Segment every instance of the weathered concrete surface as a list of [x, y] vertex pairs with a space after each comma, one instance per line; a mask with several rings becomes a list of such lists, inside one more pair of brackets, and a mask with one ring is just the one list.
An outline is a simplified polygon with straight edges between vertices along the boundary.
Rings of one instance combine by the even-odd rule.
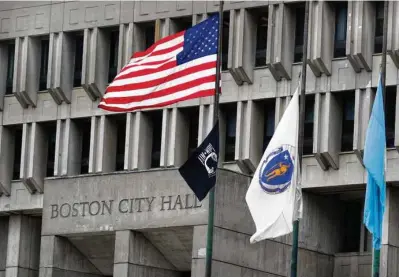
[[40, 251], [41, 227], [41, 217], [36, 217], [20, 215], [11, 215], [9, 218], [9, 230], [7, 250], [6, 277], [13, 277], [38, 276]]
[[86, 176], [64, 179], [54, 179], [46, 181], [45, 186], [43, 217], [43, 234], [67, 234], [108, 231], [131, 229], [135, 230], [139, 229], [158, 228], [204, 224], [207, 219], [207, 201], [199, 203], [189, 188], [176, 170], [166, 170], [162, 171], [154, 171], [96, 176]]
[[0, 217], [0, 277], [4, 277], [5, 275], [6, 264], [7, 252], [7, 248], [9, 225], [9, 217]]
[[164, 277], [180, 276], [178, 271], [157, 248], [152, 245], [151, 242], [140, 233], [132, 231], [116, 231], [115, 249], [116, 255], [115, 255], [113, 276], [127, 277], [132, 276], [144, 276], [153, 277], [157, 276]]
[[78, 250], [71, 244], [67, 238], [52, 236], [42, 236], [41, 241], [40, 270], [40, 277], [70, 277], [68, 276], [77, 277], [98, 277], [103, 276], [99, 270]]

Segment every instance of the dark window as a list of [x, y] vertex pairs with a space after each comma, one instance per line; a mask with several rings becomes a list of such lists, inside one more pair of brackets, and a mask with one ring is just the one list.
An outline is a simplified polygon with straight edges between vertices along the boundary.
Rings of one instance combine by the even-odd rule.
[[12, 43], [8, 43], [7, 46], [7, 70], [6, 89], [6, 94], [12, 94], [13, 92], [13, 80], [14, 68], [15, 48], [15, 44], [14, 42]]
[[162, 127], [162, 115], [163, 111], [161, 110], [159, 111], [154, 111], [149, 113], [150, 119], [151, 117], [152, 127], [152, 141], [151, 162], [151, 168], [156, 168], [160, 166], [160, 153], [161, 149]]
[[257, 67], [266, 65], [266, 59], [267, 39], [268, 17], [268, 10], [266, 9], [260, 9], [257, 14], [257, 24], [256, 49], [255, 66]]
[[265, 102], [264, 107], [264, 127], [263, 142], [263, 146], [262, 153], [264, 152], [268, 145], [274, 133], [275, 119], [275, 102], [271, 100]]
[[40, 72], [39, 85], [39, 89], [40, 91], [48, 89], [47, 88], [47, 77], [48, 69], [49, 49], [49, 41], [46, 37], [46, 39], [41, 39], [41, 47], [40, 66]]
[[341, 147], [341, 151], [345, 152], [346, 151], [352, 151], [353, 149], [354, 122], [354, 115], [355, 97], [355, 93], [352, 91], [348, 91], [343, 93], [342, 102], [342, 109], [343, 107], [342, 116], [343, 114], [342, 123], [342, 130]]
[[236, 131], [236, 126], [237, 108], [235, 103], [233, 104], [226, 104], [223, 108], [222, 107], [225, 118], [226, 125], [225, 144], [225, 159], [224, 159], [226, 162], [235, 160], [235, 153]]
[[230, 18], [230, 12], [224, 12], [223, 15], [223, 22], [222, 41], [222, 62], [221, 60], [222, 66], [222, 70], [227, 70], [228, 64], [228, 54], [229, 36], [229, 32], [230, 26], [229, 28]]
[[346, 45], [347, 23], [347, 9], [348, 3], [346, 2], [335, 2], [335, 29], [334, 52], [334, 58], [341, 57], [345, 57], [346, 53]]
[[73, 87], [79, 87], [81, 86], [82, 72], [83, 52], [83, 35], [78, 33], [75, 37], [75, 57], [74, 74]]
[[81, 158], [80, 162], [81, 162], [80, 174], [87, 174], [89, 170], [89, 164], [90, 144], [91, 122], [91, 118], [87, 118], [83, 119], [79, 119], [75, 121], [79, 130], [81, 141]]
[[111, 32], [110, 32], [109, 59], [109, 61], [108, 82], [111, 83], [114, 79], [117, 73], [118, 60], [118, 56], [119, 36], [119, 31], [113, 31]]
[[46, 178], [54, 175], [55, 152], [56, 138], [56, 124], [57, 123], [53, 122], [51, 123], [47, 123], [44, 125], [44, 129], [46, 134], [47, 140], [47, 157], [46, 174]]
[[306, 95], [305, 112], [304, 133], [304, 134], [303, 154], [308, 155], [313, 153], [313, 141], [314, 119], [314, 108], [315, 96], [313, 95]]
[[302, 61], [303, 51], [303, 46], [304, 38], [303, 40], [304, 26], [304, 17], [305, 9], [303, 4], [296, 6], [295, 13], [296, 17], [295, 26], [295, 39], [294, 58], [294, 62], [300, 62]]
[[116, 171], [120, 171], [124, 170], [125, 147], [126, 127], [126, 116], [117, 116], [116, 120], [117, 134], [116, 156], [116, 165], [115, 169]]
[[340, 206], [344, 207], [343, 216], [343, 240], [340, 248], [341, 248], [339, 252], [347, 253], [350, 252], [359, 252], [360, 248], [361, 219], [362, 209], [362, 203], [359, 201], [353, 201], [351, 202], [345, 202]]
[[386, 123], [386, 148], [390, 148], [394, 147], [395, 133], [395, 124], [396, 102], [396, 86], [387, 86], [386, 89], [385, 109]]
[[145, 45], [145, 49], [147, 49], [152, 45], [154, 44], [155, 40], [155, 22], [149, 22], [145, 24], [144, 29]]
[[175, 28], [176, 33], [186, 30], [191, 27], [192, 27], [192, 18], [191, 16], [189, 17], [183, 17], [172, 19], [174, 24], [175, 24], [176, 30]]
[[15, 180], [19, 180], [20, 178], [20, 168], [21, 158], [22, 138], [22, 126], [17, 126], [19, 127], [15, 127], [13, 131], [14, 131], [14, 156], [13, 171], [13, 175], [12, 179]]
[[189, 130], [188, 147], [188, 156], [190, 156], [194, 151], [197, 147], [198, 143], [198, 138], [199, 118], [199, 109], [198, 107], [195, 107], [191, 108], [185, 109], [185, 115], [188, 121], [189, 127], [188, 125]]
[[384, 3], [383, 1], [379, 1], [375, 3], [376, 7], [375, 13], [376, 13], [375, 29], [374, 48], [374, 53], [381, 53], [382, 51], [383, 30], [384, 14]]

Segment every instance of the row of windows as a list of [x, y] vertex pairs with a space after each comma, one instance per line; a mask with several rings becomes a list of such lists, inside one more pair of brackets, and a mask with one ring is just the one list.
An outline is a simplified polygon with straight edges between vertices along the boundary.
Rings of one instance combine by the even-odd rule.
[[[339, 100], [342, 108], [342, 124], [341, 147], [341, 152], [352, 151], [353, 147], [355, 93], [352, 91], [345, 91], [345, 93], [341, 93]], [[226, 124], [224, 158], [225, 162], [234, 161], [235, 157], [237, 109], [237, 103], [221, 104], [221, 112]], [[151, 168], [156, 168], [160, 166], [160, 160], [162, 129], [162, 110], [144, 113], [148, 116], [152, 131], [151, 162]], [[264, 122], [262, 135], [263, 137], [263, 152], [273, 136], [275, 123], [275, 99], [270, 99], [256, 102], [261, 111], [263, 111], [263, 118]], [[79, 130], [81, 147], [81, 155], [80, 160], [81, 164], [80, 171], [81, 174], [88, 173], [88, 169], [90, 142], [90, 118], [73, 120]], [[306, 95], [304, 142], [304, 155], [313, 154], [314, 111], [315, 95]], [[123, 170], [124, 166], [126, 119], [125, 115], [113, 115], [108, 117], [110, 117], [117, 130], [116, 160], [115, 169], [117, 171]], [[387, 148], [394, 147], [395, 114], [396, 92], [395, 87], [387, 87], [386, 100], [386, 128]], [[184, 108], [183, 113], [187, 121], [188, 143], [187, 153], [190, 154], [196, 149], [198, 141], [198, 129], [199, 107]], [[48, 144], [47, 176], [53, 176], [54, 169], [56, 122], [42, 123], [46, 131]], [[15, 135], [15, 149], [14, 170], [13, 175], [15, 180], [19, 178], [22, 136], [22, 129], [20, 125], [8, 126], [4, 128], [11, 128]]]
[[[267, 35], [268, 27], [268, 8], [261, 8], [251, 9], [249, 14], [254, 17], [257, 26], [256, 39], [256, 50], [254, 54], [255, 67], [266, 66]], [[333, 2], [329, 4], [334, 6], [335, 14], [334, 58], [345, 57], [347, 24], [347, 16], [348, 2]], [[304, 7], [303, 2], [298, 4], [292, 4], [295, 14], [295, 40], [293, 48], [294, 54], [294, 62], [301, 62], [303, 51]], [[81, 87], [83, 51], [83, 31], [68, 33], [75, 44], [75, 49], [73, 87]], [[111, 28], [105, 28], [110, 32], [109, 37], [109, 63], [108, 82], [111, 82], [117, 73], [119, 34], [119, 29]], [[41, 37], [39, 90], [46, 90], [49, 53], [49, 40], [48, 36]], [[383, 4], [383, 2], [376, 2], [375, 35], [374, 52], [378, 53], [382, 51]], [[227, 70], [230, 19], [230, 13], [224, 11], [222, 49], [222, 69]], [[138, 23], [138, 28], [143, 34], [144, 41], [141, 47], [143, 51], [154, 43], [155, 37], [155, 22]], [[15, 43], [10, 41], [8, 43], [8, 60], [6, 90], [6, 94], [12, 94], [12, 90], [15, 48]], [[183, 17], [173, 20], [176, 32], [184, 30], [192, 26], [191, 17]]]

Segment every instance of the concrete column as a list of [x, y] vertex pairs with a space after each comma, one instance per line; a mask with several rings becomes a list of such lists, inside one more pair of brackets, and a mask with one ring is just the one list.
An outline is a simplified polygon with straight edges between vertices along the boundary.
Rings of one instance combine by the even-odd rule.
[[11, 215], [9, 219], [9, 224], [6, 269], [6, 277], [16, 277], [37, 276], [39, 268], [41, 224], [41, 218], [21, 215]]
[[399, 244], [399, 234], [397, 231], [397, 225], [399, 221], [399, 189], [391, 186], [387, 188], [386, 201], [386, 205], [384, 217], [383, 230], [383, 234], [381, 252], [381, 259], [380, 276], [383, 277], [398, 276], [399, 272], [398, 266]]
[[103, 276], [97, 268], [80, 252], [71, 244], [67, 238], [52, 236], [42, 236], [41, 240], [40, 259], [40, 268], [39, 277], [98, 277]]
[[46, 136], [45, 131], [39, 123], [34, 122], [32, 123], [26, 123], [23, 125], [23, 129], [21, 164], [20, 177], [22, 181], [30, 192], [32, 193], [37, 191], [41, 193], [43, 192], [44, 179], [46, 168], [42, 165], [46, 164], [47, 152], [47, 140]]
[[133, 51], [132, 52], [133, 44], [133, 23], [129, 23], [127, 24], [121, 24], [119, 29], [119, 33], [118, 58], [118, 65], [117, 72], [121, 72], [120, 71], [129, 61], [132, 55]]
[[166, 259], [144, 236], [143, 234], [128, 230], [124, 231], [116, 231], [115, 242], [114, 271], [113, 276], [122, 277], [138, 276], [155, 277], [166, 277], [179, 276], [179, 272]]
[[342, 120], [342, 104], [339, 100], [337, 95], [330, 92], [324, 93], [317, 93], [315, 99], [315, 113], [314, 120], [315, 118], [314, 129], [314, 146], [317, 160], [322, 169], [326, 170], [330, 167], [337, 170], [339, 167], [339, 154], [341, 146]]
[[40, 39], [37, 37], [20, 37], [16, 39], [14, 69], [13, 92], [23, 108], [27, 108], [29, 105], [36, 106], [37, 98], [37, 92], [39, 87], [40, 57]]
[[116, 151], [116, 144], [117, 136], [116, 125], [112, 123], [109, 117], [103, 115], [100, 117], [96, 116], [92, 117], [91, 124], [90, 152], [89, 165], [89, 173], [110, 172], [115, 171]]
[[254, 66], [253, 52], [255, 48], [256, 36], [256, 24], [255, 17], [246, 9], [242, 8], [237, 10], [230, 10], [230, 26], [229, 41], [228, 62], [228, 68], [237, 85], [241, 85], [246, 82], [251, 84], [253, 82]]
[[9, 219], [10, 218], [2, 216], [4, 217], [0, 217], [0, 277], [5, 277], [6, 264], [7, 252], [7, 247], [8, 239], [7, 241], [8, 235], [9, 227]]
[[51, 33], [50, 36], [49, 59], [49, 65], [47, 87], [49, 88], [49, 92], [57, 104], [61, 104], [63, 101], [70, 104], [71, 98], [73, 73], [74, 69], [75, 49], [75, 37], [69, 33], [60, 32], [58, 33]]
[[15, 134], [9, 129], [3, 126], [0, 126], [0, 195], [4, 194], [8, 196], [11, 194], [11, 185], [12, 175], [14, 160], [14, 148]]

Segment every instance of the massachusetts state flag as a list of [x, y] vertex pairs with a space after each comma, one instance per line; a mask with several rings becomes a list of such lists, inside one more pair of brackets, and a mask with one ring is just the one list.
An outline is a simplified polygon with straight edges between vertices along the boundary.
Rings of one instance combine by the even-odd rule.
[[204, 21], [186, 30], [164, 38], [158, 41], [145, 51], [135, 53], [129, 62], [114, 79], [107, 89], [99, 105], [101, 109], [112, 111], [130, 111], [147, 108], [162, 107], [184, 100], [207, 96], [213, 96], [215, 92], [216, 69], [218, 46], [218, 34], [219, 14], [210, 17]]
[[253, 219], [256, 226], [256, 233], [250, 238], [250, 242], [253, 243], [266, 239], [279, 237], [291, 233], [293, 229], [293, 222], [296, 218], [300, 218], [302, 213], [302, 207], [300, 183], [300, 175], [298, 163], [298, 139], [299, 105], [298, 88], [297, 88], [275, 131], [274, 135], [269, 143], [257, 168], [246, 195], [246, 201]]

